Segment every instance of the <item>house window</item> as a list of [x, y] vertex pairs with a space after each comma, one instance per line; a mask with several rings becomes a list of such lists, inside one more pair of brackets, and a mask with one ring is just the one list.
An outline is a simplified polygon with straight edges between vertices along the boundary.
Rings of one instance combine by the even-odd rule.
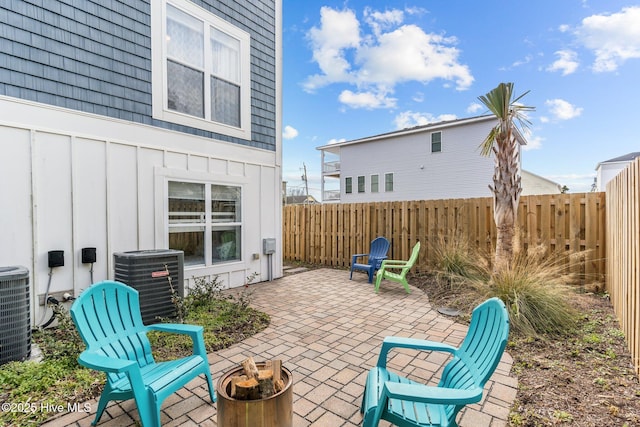
[[188, 0], [163, 0], [152, 2], [152, 29], [153, 117], [159, 119], [250, 140], [250, 35]]
[[385, 192], [389, 192], [393, 191], [393, 173], [386, 173], [385, 176]]
[[242, 230], [241, 211], [241, 188], [236, 186], [170, 181], [168, 185], [168, 198], [169, 248], [184, 251], [185, 265], [209, 265], [224, 262], [241, 260], [241, 234]]
[[352, 192], [352, 177], [346, 177], [345, 180], [345, 193], [347, 194], [351, 194]]
[[431, 152], [433, 153], [437, 152], [441, 152], [442, 136], [441, 132], [433, 132], [435, 133], [431, 133]]
[[365, 176], [358, 176], [358, 193], [364, 193], [365, 191]]
[[377, 193], [378, 191], [379, 185], [378, 181], [379, 179], [379, 175], [375, 174], [376, 175], [371, 175], [370, 180], [370, 184], [371, 192], [373, 193]]

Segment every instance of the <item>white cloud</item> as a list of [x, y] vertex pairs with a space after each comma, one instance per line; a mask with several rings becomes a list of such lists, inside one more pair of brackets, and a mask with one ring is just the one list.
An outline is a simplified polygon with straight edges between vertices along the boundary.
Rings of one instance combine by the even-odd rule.
[[386, 92], [382, 91], [376, 93], [372, 92], [359, 92], [355, 93], [349, 90], [344, 90], [339, 96], [338, 98], [340, 102], [352, 108], [363, 108], [367, 109], [384, 108], [394, 108], [396, 105], [396, 99], [388, 97]]
[[640, 6], [625, 7], [619, 12], [608, 15], [593, 15], [583, 19], [581, 24], [576, 30], [576, 35], [581, 43], [595, 54], [595, 60], [592, 67], [595, 72], [607, 72], [614, 71], [628, 59], [640, 58], [640, 11]]
[[406, 111], [399, 114], [395, 117], [394, 122], [396, 129], [404, 129], [418, 126], [422, 126], [443, 121], [448, 121], [458, 119], [454, 114], [443, 114], [438, 116], [434, 116], [429, 113], [423, 113], [410, 111]]
[[534, 136], [536, 137], [528, 137], [527, 140], [527, 144], [522, 146], [522, 150], [524, 151], [528, 151], [532, 150], [541, 149], [542, 145], [542, 143], [545, 139], [545, 138], [538, 136]]
[[320, 11], [321, 15], [321, 27], [312, 27], [306, 35], [311, 42], [313, 51], [313, 58], [320, 68], [323, 74], [311, 76], [304, 85], [306, 90], [312, 91], [319, 87], [338, 81], [349, 81], [350, 63], [345, 56], [345, 49], [357, 48], [360, 44], [360, 26], [354, 12], [350, 10], [339, 11], [328, 7], [322, 7]]
[[524, 59], [518, 60], [513, 63], [512, 63], [511, 67], [516, 67], [524, 65], [531, 62], [533, 60], [533, 56], [529, 54], [524, 57]]
[[424, 102], [425, 98], [424, 93], [420, 92], [416, 92], [412, 97], [412, 100], [417, 103], [419, 103]]
[[481, 111], [485, 108], [482, 104], [473, 102], [475, 103], [472, 103], [467, 107], [466, 112], [473, 114], [477, 113]]
[[335, 138], [330, 140], [326, 143], [329, 145], [330, 144], [334, 144], [342, 142], [345, 142], [346, 140], [345, 138], [335, 139]]
[[284, 139], [292, 139], [298, 136], [299, 133], [298, 133], [297, 129], [293, 128], [292, 126], [286, 125], [284, 128], [283, 134], [282, 135]]
[[304, 83], [305, 90], [312, 92], [329, 84], [340, 83], [352, 85], [358, 90], [342, 92], [340, 101], [357, 108], [389, 108], [395, 106], [395, 100], [386, 96], [393, 93], [395, 85], [413, 80], [425, 84], [435, 80], [444, 80], [445, 84], [453, 83], [458, 91], [468, 89], [474, 80], [469, 67], [459, 62], [460, 50], [456, 47], [457, 39], [440, 34], [428, 33], [416, 25], [404, 24], [405, 11], [394, 9], [381, 12], [369, 8], [365, 9], [364, 18], [371, 31], [365, 32], [353, 11], [348, 9], [340, 10], [322, 6], [320, 26], [310, 29], [307, 35], [313, 50], [313, 60], [319, 65], [320, 73], [308, 77]]
[[364, 11], [365, 20], [372, 29], [373, 33], [378, 37], [382, 31], [393, 27], [402, 23], [404, 19], [404, 12], [397, 9], [387, 10], [383, 12], [377, 11], [367, 7]]
[[560, 99], [553, 99], [551, 100], [547, 100], [544, 104], [548, 106], [550, 112], [556, 120], [567, 120], [575, 118], [581, 115], [583, 108], [577, 107], [564, 100]]
[[551, 64], [551, 65], [547, 67], [546, 71], [562, 71], [562, 75], [565, 76], [571, 74], [576, 71], [579, 65], [576, 52], [569, 50], [561, 50], [554, 53], [558, 56], [558, 59]]

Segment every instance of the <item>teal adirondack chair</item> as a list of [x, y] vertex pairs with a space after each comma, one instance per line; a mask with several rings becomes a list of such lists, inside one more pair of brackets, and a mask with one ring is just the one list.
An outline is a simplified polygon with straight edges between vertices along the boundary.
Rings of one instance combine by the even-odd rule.
[[405, 289], [407, 293], [410, 293], [410, 289], [407, 281], [406, 276], [417, 260], [420, 248], [420, 242], [417, 242], [413, 247], [411, 256], [408, 261], [398, 260], [389, 260], [387, 259], [383, 261], [377, 273], [375, 286], [374, 288], [376, 293], [378, 292], [382, 280], [385, 279], [401, 283]]
[[[143, 325], [140, 311], [138, 291], [122, 283], [111, 281], [104, 281], [94, 284], [83, 291], [73, 304], [70, 310], [73, 321], [87, 347], [79, 356], [78, 361], [82, 366], [107, 373], [107, 380], [92, 425], [96, 425], [100, 419], [108, 402], [112, 400], [120, 400], [135, 399], [143, 427], [160, 426], [160, 410], [163, 400], [201, 374], [205, 375], [208, 384], [210, 399], [215, 403], [215, 395], [203, 337], [203, 330], [201, 326], [181, 324], [156, 324], [148, 326]], [[193, 342], [193, 355], [179, 359], [156, 363], [152, 355], [150, 343], [146, 335], [150, 330], [156, 330], [190, 335]]]
[[[353, 254], [352, 259], [350, 273], [350, 281], [352, 278], [354, 270], [362, 270], [368, 273], [368, 282], [372, 283], [375, 271], [380, 268], [383, 260], [387, 258], [387, 254], [390, 244], [386, 238], [382, 237], [377, 237], [370, 243], [370, 252], [367, 254]], [[359, 264], [357, 259], [367, 257], [367, 263], [360, 262]]]
[[[468, 332], [461, 346], [457, 348], [447, 344], [410, 338], [388, 337], [384, 339], [376, 367], [372, 368], [367, 376], [361, 410], [363, 414], [363, 427], [375, 427], [382, 418], [400, 427], [417, 426], [457, 427], [456, 416], [465, 405], [480, 402], [482, 398], [484, 385], [495, 370], [506, 346], [509, 330], [509, 318], [504, 304], [499, 298], [492, 298], [475, 307]], [[438, 387], [425, 385], [389, 371], [386, 366], [388, 352], [393, 348], [401, 348], [425, 351], [439, 351], [451, 353], [453, 357], [444, 368]]]

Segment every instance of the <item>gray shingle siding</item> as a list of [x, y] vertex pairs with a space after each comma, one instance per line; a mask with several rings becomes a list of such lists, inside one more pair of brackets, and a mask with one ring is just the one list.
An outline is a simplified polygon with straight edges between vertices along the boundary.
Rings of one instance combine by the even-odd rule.
[[88, 112], [216, 139], [272, 150], [276, 148], [275, 27], [275, 5], [273, 0], [234, 1], [230, 0], [193, 0], [194, 3], [239, 27], [251, 35], [251, 98], [252, 140], [249, 141], [158, 120], [152, 118], [150, 2], [141, 0], [120, 1], [116, 0], [0, 0], [0, 94]]

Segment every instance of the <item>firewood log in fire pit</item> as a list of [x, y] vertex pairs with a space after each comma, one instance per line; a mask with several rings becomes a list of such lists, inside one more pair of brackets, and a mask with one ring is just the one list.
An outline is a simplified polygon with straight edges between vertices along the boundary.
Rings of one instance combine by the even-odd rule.
[[265, 362], [264, 369], [259, 370], [251, 356], [241, 363], [245, 375], [235, 376], [231, 378], [231, 397], [240, 400], [252, 400], [263, 399], [271, 396], [280, 391], [284, 388], [284, 381], [280, 378], [282, 365], [281, 360], [274, 360]]

